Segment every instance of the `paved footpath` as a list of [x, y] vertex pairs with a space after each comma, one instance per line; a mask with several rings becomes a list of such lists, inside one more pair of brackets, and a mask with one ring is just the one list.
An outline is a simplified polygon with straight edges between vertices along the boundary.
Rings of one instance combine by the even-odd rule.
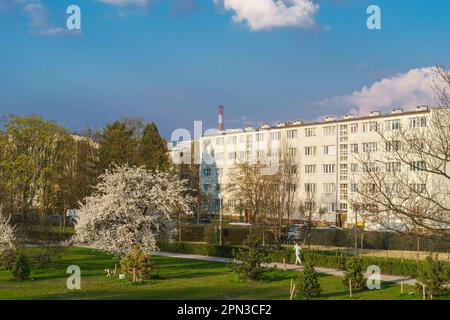
[[[208, 256], [197, 255], [191, 254], [173, 253], [165, 252], [159, 252], [154, 254], [160, 256], [187, 259], [216, 262], [228, 263], [233, 262], [234, 259], [228, 258]], [[385, 275], [381, 275], [381, 280], [384, 281], [398, 283], [402, 283], [406, 285], [415, 285], [417, 281], [413, 279], [401, 276]], [[343, 276], [344, 272], [340, 270], [336, 269], [332, 269], [322, 268], [316, 267], [315, 270], [319, 273], [335, 276]], [[302, 270], [303, 267], [290, 264], [286, 264], [286, 270]], [[283, 263], [272, 263], [268, 266], [279, 269], [284, 269], [285, 267]]]

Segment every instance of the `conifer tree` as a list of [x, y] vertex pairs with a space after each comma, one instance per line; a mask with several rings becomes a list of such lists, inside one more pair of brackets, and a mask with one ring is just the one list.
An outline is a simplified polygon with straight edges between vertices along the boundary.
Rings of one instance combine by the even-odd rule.
[[132, 129], [126, 127], [125, 123], [119, 122], [115, 122], [107, 126], [100, 138], [98, 153], [98, 165], [99, 173], [103, 173], [106, 169], [110, 168], [112, 164], [120, 166], [127, 164], [131, 166], [139, 165], [139, 157], [136, 150], [136, 145], [137, 143]]
[[126, 274], [132, 276], [132, 281], [134, 282], [143, 281], [144, 277], [148, 275], [155, 266], [150, 260], [149, 254], [144, 252], [139, 244], [136, 244], [131, 252], [126, 255], [126, 256], [122, 258], [120, 265], [121, 265], [121, 270]]
[[418, 271], [418, 275], [417, 279], [419, 283], [417, 283], [417, 288], [420, 293], [423, 289], [422, 285], [425, 285], [426, 294], [431, 297], [440, 295], [444, 294], [447, 290], [445, 284], [450, 277], [450, 275], [446, 269], [443, 262], [433, 258], [432, 256], [428, 256], [424, 261], [420, 263]]
[[350, 260], [347, 263], [343, 281], [344, 287], [349, 288], [350, 282], [351, 280], [352, 288], [360, 288], [364, 287], [366, 280], [363, 271], [362, 265], [360, 259], [354, 257]]
[[308, 300], [312, 298], [319, 297], [321, 290], [320, 285], [318, 279], [318, 275], [315, 270], [313, 266], [310, 262], [307, 262], [303, 270], [299, 273], [297, 292], [297, 297], [301, 299]]
[[165, 171], [169, 169], [170, 165], [168, 153], [167, 143], [161, 136], [155, 123], [151, 122], [145, 128], [143, 132], [140, 144], [139, 151], [140, 158], [142, 159], [143, 163], [147, 170], [156, 171]]

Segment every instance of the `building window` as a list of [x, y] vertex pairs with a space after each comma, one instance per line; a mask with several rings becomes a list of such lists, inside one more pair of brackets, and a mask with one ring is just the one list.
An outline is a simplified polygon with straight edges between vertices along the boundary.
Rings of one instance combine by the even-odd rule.
[[331, 174], [335, 173], [335, 164], [326, 164], [324, 165], [323, 166], [323, 173], [326, 174]]
[[306, 211], [314, 211], [316, 207], [316, 206], [315, 202], [307, 201], [304, 203], [304, 207]]
[[413, 118], [410, 118], [409, 121], [410, 128], [422, 128], [427, 126], [427, 118], [425, 117], [417, 117]]
[[390, 162], [386, 163], [386, 171], [389, 172], [393, 173], [396, 172], [401, 172], [401, 162]]
[[423, 161], [413, 161], [410, 165], [410, 171], [424, 171], [425, 169], [425, 162]]
[[358, 144], [351, 144], [351, 153], [358, 153]]
[[228, 144], [233, 144], [233, 145], [237, 144], [237, 136], [229, 136], [228, 139]]
[[265, 138], [265, 134], [263, 133], [257, 133], [256, 136], [256, 141], [259, 142], [263, 142]]
[[237, 200], [233, 199], [229, 199], [228, 202], [228, 206], [232, 208], [235, 208], [237, 205]]
[[358, 172], [358, 164], [356, 163], [351, 163], [350, 168], [351, 172], [354, 173]]
[[315, 146], [308, 146], [310, 147], [305, 147], [305, 156], [315, 156], [317, 152], [317, 147]]
[[306, 183], [304, 184], [305, 190], [305, 192], [310, 193], [315, 193], [317, 191], [316, 184], [314, 183]]
[[258, 150], [257, 149], [256, 154], [258, 160], [264, 159], [266, 154], [265, 151], [266, 150]]
[[222, 152], [218, 153], [216, 153], [215, 156], [215, 160], [219, 161], [223, 161], [224, 159], [224, 153]]
[[350, 192], [353, 193], [357, 193], [358, 191], [358, 185], [356, 183], [352, 183], [350, 186]]
[[366, 122], [362, 124], [363, 131], [364, 133], [371, 132], [376, 132], [377, 130], [377, 122]]
[[323, 189], [323, 193], [335, 193], [336, 191], [336, 187], [334, 183], [324, 183], [322, 187]]
[[211, 169], [209, 168], [205, 168], [207, 169], [203, 169], [203, 175], [206, 176], [211, 176]]
[[358, 124], [351, 124], [350, 127], [350, 131], [353, 135], [354, 134], [358, 133]]
[[316, 172], [316, 165], [305, 165], [305, 173], [308, 174], [315, 174]]
[[363, 172], [376, 172], [377, 170], [377, 164], [374, 162], [371, 162], [363, 164]]
[[228, 160], [236, 160], [237, 158], [237, 152], [229, 152], [228, 155]]
[[298, 135], [298, 131], [296, 130], [288, 130], [287, 133], [287, 138], [290, 139], [296, 139]]
[[400, 149], [400, 145], [401, 145], [400, 141], [389, 141], [387, 142], [386, 143], [386, 151], [388, 152], [399, 151]]
[[377, 150], [377, 143], [375, 142], [370, 142], [368, 143], [363, 143], [363, 152], [376, 152]]
[[271, 140], [276, 141], [282, 140], [281, 139], [281, 132], [272, 132], [271, 135]]
[[386, 120], [385, 123], [385, 130], [387, 131], [396, 130], [400, 129], [401, 123], [402, 122], [398, 119], [394, 119], [396, 120]]
[[271, 150], [271, 156], [272, 158], [276, 158], [280, 157], [281, 153], [280, 154], [280, 150], [281, 149], [275, 148]]
[[331, 203], [324, 203], [323, 206], [324, 204], [324, 209], [329, 212], [335, 212], [336, 210], [336, 204], [333, 202], [329, 202]]
[[323, 154], [326, 155], [336, 155], [336, 146], [334, 145], [330, 145], [328, 146], [323, 146]]
[[422, 194], [426, 192], [426, 184], [422, 184], [414, 183], [415, 184], [410, 184], [409, 187], [414, 193], [418, 194]]
[[309, 128], [305, 129], [305, 137], [315, 137], [316, 135], [316, 128]]
[[224, 138], [222, 137], [218, 138], [216, 138], [216, 145], [223, 145], [224, 141]]
[[288, 151], [288, 156], [292, 157], [296, 157], [297, 153], [297, 148], [289, 148]]
[[326, 126], [328, 127], [323, 127], [323, 136], [335, 136], [336, 132], [336, 127], [334, 126]]

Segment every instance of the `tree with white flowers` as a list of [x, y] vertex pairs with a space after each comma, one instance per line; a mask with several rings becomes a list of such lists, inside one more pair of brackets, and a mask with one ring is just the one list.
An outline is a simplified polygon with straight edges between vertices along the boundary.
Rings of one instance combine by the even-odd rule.
[[159, 237], [170, 232], [171, 225], [171, 217], [180, 213], [189, 213], [192, 200], [188, 195], [184, 182], [166, 172], [150, 172], [143, 168], [131, 167], [125, 165], [109, 170], [99, 177], [100, 181], [93, 195], [86, 198], [78, 211], [77, 217], [75, 241], [91, 245], [101, 250], [119, 255], [123, 255], [132, 251], [135, 245], [140, 245], [143, 251], [150, 253], [158, 250], [156, 243]]
[[14, 249], [15, 234], [14, 233], [14, 227], [10, 225], [10, 217], [7, 217], [3, 214], [2, 210], [3, 208], [0, 204], [0, 255], [4, 253], [5, 251]]

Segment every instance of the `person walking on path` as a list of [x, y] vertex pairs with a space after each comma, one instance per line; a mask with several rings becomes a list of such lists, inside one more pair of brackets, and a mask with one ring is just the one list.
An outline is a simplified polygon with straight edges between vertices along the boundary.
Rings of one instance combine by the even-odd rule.
[[295, 263], [296, 265], [298, 264], [302, 265], [301, 256], [301, 247], [297, 241], [294, 247], [295, 255], [296, 255], [296, 259]]

